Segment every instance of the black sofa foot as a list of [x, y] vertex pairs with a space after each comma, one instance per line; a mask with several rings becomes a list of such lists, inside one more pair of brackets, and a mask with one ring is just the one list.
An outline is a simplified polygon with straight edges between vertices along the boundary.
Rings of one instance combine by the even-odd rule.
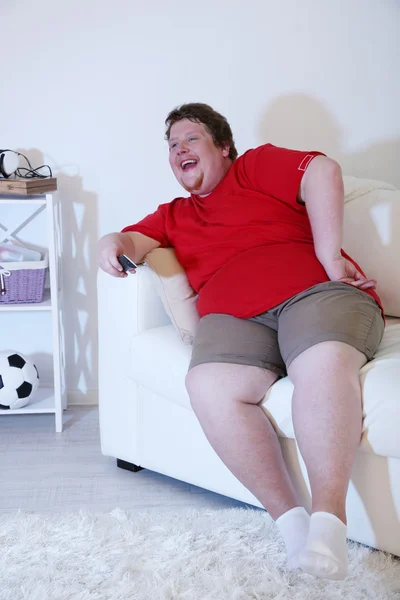
[[117, 466], [120, 468], [134, 472], [139, 472], [137, 471], [143, 470], [143, 467], [135, 465], [135, 464], [125, 461], [121, 459], [117, 459]]

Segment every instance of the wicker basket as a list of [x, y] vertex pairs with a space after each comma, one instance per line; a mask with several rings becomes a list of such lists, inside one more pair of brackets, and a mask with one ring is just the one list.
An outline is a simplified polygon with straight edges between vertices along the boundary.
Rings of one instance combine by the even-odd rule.
[[0, 304], [23, 303], [37, 303], [42, 301], [45, 281], [46, 271], [48, 267], [48, 258], [46, 254], [44, 260], [28, 262], [4, 262], [0, 263]]

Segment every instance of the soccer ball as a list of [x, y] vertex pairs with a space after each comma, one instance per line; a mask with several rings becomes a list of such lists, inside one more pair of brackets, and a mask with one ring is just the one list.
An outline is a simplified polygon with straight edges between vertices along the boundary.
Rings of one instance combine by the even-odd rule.
[[20, 353], [11, 350], [4, 352], [0, 352], [0, 410], [17, 409], [21, 408], [26, 405], [35, 393], [39, 385], [39, 375], [36, 366]]

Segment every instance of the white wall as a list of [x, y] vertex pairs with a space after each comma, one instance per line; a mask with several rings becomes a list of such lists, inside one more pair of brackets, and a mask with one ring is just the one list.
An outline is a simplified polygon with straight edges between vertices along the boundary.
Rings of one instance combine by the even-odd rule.
[[96, 242], [101, 235], [133, 222], [182, 192], [169, 170], [163, 122], [169, 110], [182, 102], [197, 101], [207, 102], [226, 116], [232, 125], [239, 152], [267, 141], [291, 147], [323, 150], [342, 164], [344, 173], [386, 180], [400, 186], [399, 152], [400, 148], [400, 91], [398, 70], [400, 10], [398, 1], [330, 0], [203, 0], [196, 2], [152, 0], [70, 0], [66, 2], [15, 0], [2, 0], [0, 7], [2, 53], [2, 75], [0, 79], [0, 146], [26, 151], [37, 165], [48, 161], [57, 174], [64, 208], [64, 248], [65, 292], [68, 310], [67, 344], [68, 388], [86, 393], [97, 388]]

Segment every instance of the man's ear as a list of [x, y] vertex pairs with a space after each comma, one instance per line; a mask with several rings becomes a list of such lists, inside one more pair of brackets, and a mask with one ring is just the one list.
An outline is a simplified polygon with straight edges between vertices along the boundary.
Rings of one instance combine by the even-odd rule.
[[228, 145], [227, 145], [222, 148], [222, 153], [225, 158], [228, 157], [229, 157], [230, 150], [230, 146]]

